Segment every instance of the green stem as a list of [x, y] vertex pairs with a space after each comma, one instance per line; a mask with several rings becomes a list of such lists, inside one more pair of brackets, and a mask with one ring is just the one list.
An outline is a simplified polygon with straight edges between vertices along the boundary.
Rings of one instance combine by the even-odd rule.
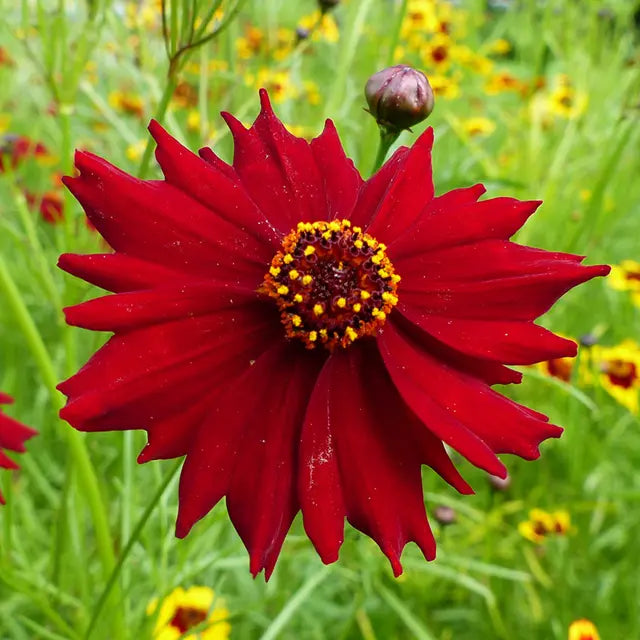
[[178, 460], [174, 466], [166, 476], [156, 492], [149, 502], [147, 507], [138, 521], [129, 539], [112, 571], [96, 605], [91, 620], [83, 637], [85, 640], [89, 639], [96, 625], [103, 607], [116, 583], [125, 561], [141, 534], [144, 527], [169, 484], [172, 480], [180, 467], [182, 460]]
[[[177, 85], [177, 81], [178, 71], [176, 67], [172, 65], [168, 76], [168, 80], [153, 118], [161, 122], [164, 119], [169, 103]], [[153, 147], [153, 141], [149, 137], [138, 171], [138, 177], [142, 179], [146, 177], [151, 159]]]
[[[63, 425], [63, 429], [74, 465], [78, 473], [79, 483], [90, 510], [95, 530], [97, 549], [105, 575], [109, 575], [115, 565], [115, 556], [109, 530], [106, 510], [100, 492], [98, 481], [83, 439], [80, 433]], [[9, 308], [12, 312], [24, 336], [45, 385], [51, 397], [52, 404], [56, 413], [63, 407], [62, 395], [56, 389], [57, 377], [53, 363], [42, 338], [3, 259], [0, 255], [0, 292], [3, 292]], [[125, 638], [124, 629], [116, 616], [117, 637]]]
[[371, 173], [373, 175], [382, 165], [392, 144], [396, 141], [400, 134], [400, 131], [396, 131], [390, 130], [380, 125], [379, 130], [380, 135], [377, 153]]

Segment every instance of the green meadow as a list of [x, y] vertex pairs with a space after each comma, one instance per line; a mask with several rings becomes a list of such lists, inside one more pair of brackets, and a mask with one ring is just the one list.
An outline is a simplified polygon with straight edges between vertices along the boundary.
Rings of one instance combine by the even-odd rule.
[[[640, 534], [640, 151], [640, 4], [635, 0], [546, 0], [542, 1], [344, 0], [321, 17], [314, 0], [18, 0], [0, 0], [0, 390], [16, 400], [2, 411], [40, 432], [15, 459], [20, 471], [0, 470], [0, 488], [8, 503], [0, 508], [0, 640], [261, 639], [580, 640], [588, 636], [568, 635], [572, 621], [590, 619], [603, 640], [640, 639], [640, 574], [637, 557]], [[514, 239], [526, 245], [586, 255], [585, 263], [618, 265], [611, 277], [595, 279], [566, 294], [540, 322], [547, 328], [580, 342], [578, 358], [523, 368], [523, 384], [500, 388], [506, 395], [545, 414], [566, 430], [560, 439], [546, 441], [536, 462], [502, 455], [511, 476], [503, 487], [454, 453], [454, 461], [477, 494], [461, 497], [428, 468], [423, 468], [425, 503], [438, 545], [437, 560], [427, 563], [413, 543], [402, 555], [404, 574], [395, 580], [387, 560], [372, 540], [347, 525], [339, 562], [323, 566], [297, 516], [270, 581], [250, 577], [248, 556], [221, 503], [181, 541], [174, 536], [180, 460], [135, 463], [147, 439], [143, 431], [80, 434], [57, 416], [65, 400], [55, 385], [77, 371], [109, 336], [67, 326], [61, 309], [105, 293], [56, 268], [60, 253], [102, 253], [108, 249], [59, 178], [73, 174], [73, 150], [91, 150], [133, 175], [161, 179], [146, 126], [153, 117], [192, 151], [210, 145], [225, 161], [232, 161], [233, 141], [219, 113], [227, 110], [248, 125], [259, 111], [258, 88], [268, 88], [276, 114], [298, 137], [318, 136], [327, 117], [334, 121], [346, 151], [365, 179], [370, 175], [378, 143], [378, 126], [365, 109], [364, 86], [370, 74], [395, 63], [422, 69], [433, 86], [436, 107], [427, 121], [402, 134], [395, 145], [411, 145], [428, 124], [435, 129], [433, 163], [436, 194], [482, 182], [489, 197], [506, 196], [545, 201]], [[160, 604], [179, 588], [212, 588], [211, 617], [190, 634], [170, 634], [158, 626]]]

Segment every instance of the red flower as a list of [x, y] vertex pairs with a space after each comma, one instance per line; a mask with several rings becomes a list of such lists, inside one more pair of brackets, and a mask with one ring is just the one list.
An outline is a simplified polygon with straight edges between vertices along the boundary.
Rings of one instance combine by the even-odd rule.
[[33, 208], [37, 207], [41, 217], [44, 221], [50, 224], [56, 224], [60, 222], [64, 219], [64, 203], [61, 194], [56, 191], [48, 191], [41, 196], [37, 196], [29, 192], [25, 192], [25, 197], [29, 206]]
[[335, 562], [343, 537], [344, 519], [376, 540], [398, 574], [402, 571], [399, 557], [407, 541], [415, 541], [429, 560], [435, 556], [435, 543], [426, 518], [421, 485], [421, 464], [427, 464], [462, 493], [473, 492], [451, 463], [444, 443], [490, 474], [504, 476], [507, 470], [495, 454], [510, 453], [537, 459], [539, 442], [562, 433], [547, 418], [491, 391], [490, 384], [519, 382], [522, 376], [504, 364], [526, 364], [576, 354], [576, 345], [532, 323], [574, 285], [609, 272], [606, 266], [580, 266], [581, 257], [521, 246], [507, 241], [540, 204], [501, 198], [478, 202], [483, 186], [459, 189], [435, 198], [431, 177], [431, 128], [409, 149], [401, 147], [374, 177], [364, 182], [343, 150], [332, 122], [310, 144], [288, 133], [273, 113], [263, 90], [262, 111], [249, 130], [229, 114], [223, 114], [235, 140], [234, 164], [228, 166], [208, 148], [194, 156], [153, 121], [150, 126], [165, 181], [139, 181], [96, 156], [81, 152], [75, 157], [80, 176], [64, 180], [115, 253], [100, 255], [62, 255], [62, 269], [115, 293], [65, 310], [69, 324], [115, 334], [77, 374], [59, 386], [69, 399], [61, 415], [80, 431], [144, 428], [150, 438], [138, 461], [186, 456], [181, 478], [177, 536], [182, 537], [225, 495], [229, 514], [250, 553], [250, 571], [271, 573], [291, 522], [301, 508], [307, 532], [324, 562]]
[[0, 138], [0, 173], [5, 171], [3, 156], [9, 156], [11, 166], [13, 170], [25, 159], [31, 157], [46, 157], [48, 153], [47, 149], [42, 143], [33, 141], [27, 137], [13, 134], [6, 134]]
[[[0, 468], [11, 469], [19, 469], [18, 465], [2, 451], [3, 449], [15, 452], [25, 452], [24, 442], [34, 436], [38, 432], [23, 425], [10, 417], [5, 415], [0, 412]], [[0, 392], [0, 405], [5, 404], [9, 404], [13, 402], [12, 397]], [[0, 491], [0, 504], [5, 504], [4, 497]]]

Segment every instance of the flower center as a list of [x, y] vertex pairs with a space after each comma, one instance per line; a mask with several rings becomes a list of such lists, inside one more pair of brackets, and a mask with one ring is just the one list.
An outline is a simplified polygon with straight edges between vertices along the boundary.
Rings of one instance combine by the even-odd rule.
[[635, 364], [633, 362], [629, 362], [617, 359], [618, 360], [612, 360], [604, 364], [604, 370], [612, 384], [626, 388], [632, 387], [638, 377]]
[[174, 615], [170, 622], [170, 626], [175, 627], [182, 634], [205, 621], [207, 617], [207, 612], [208, 611], [192, 607], [178, 607], [176, 610]]
[[377, 333], [391, 310], [398, 303], [397, 286], [400, 280], [385, 252], [386, 246], [346, 220], [328, 222], [299, 223], [283, 240], [282, 249], [273, 258], [260, 290], [275, 300], [281, 312], [281, 318], [287, 337], [301, 339], [309, 349], [321, 344], [331, 351], [339, 346], [344, 348], [360, 337]]

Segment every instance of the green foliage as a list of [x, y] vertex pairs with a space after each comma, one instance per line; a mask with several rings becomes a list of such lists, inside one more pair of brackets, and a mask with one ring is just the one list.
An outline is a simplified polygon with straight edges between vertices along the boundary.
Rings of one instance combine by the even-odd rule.
[[[146, 173], [146, 122], [154, 115], [192, 149], [210, 143], [226, 160], [232, 157], [231, 140], [217, 113], [227, 109], [246, 122], [257, 114], [257, 82], [270, 85], [279, 117], [304, 135], [318, 133], [326, 116], [334, 118], [348, 154], [364, 174], [373, 165], [378, 127], [364, 109], [363, 87], [368, 76], [396, 59], [397, 46], [412, 60], [402, 23], [407, 1], [344, 1], [335, 12], [339, 41], [312, 19], [309, 38], [297, 42], [292, 32], [303, 16], [313, 13], [316, 3], [250, 0], [236, 3], [166, 0], [164, 36], [161, 3], [106, 0], [0, 0], [0, 43], [10, 62], [0, 62], [0, 128], [43, 142], [53, 158], [43, 164], [33, 157], [0, 175], [0, 388], [17, 399], [9, 413], [40, 431], [20, 460], [20, 474], [0, 473], [0, 485], [9, 503], [0, 510], [0, 637], [13, 639], [150, 638], [153, 620], [146, 615], [147, 602], [180, 586], [211, 585], [230, 611], [234, 638], [433, 639], [523, 638], [565, 640], [570, 621], [586, 616], [596, 623], [603, 638], [640, 638], [640, 575], [635, 558], [640, 529], [640, 423], [597, 386], [561, 382], [529, 371], [522, 386], [504, 391], [567, 428], [561, 440], [545, 443], [540, 461], [508, 460], [513, 483], [506, 492], [492, 491], [483, 473], [459, 462], [478, 494], [461, 498], [425, 471], [426, 506], [452, 505], [458, 522], [434, 527], [439, 546], [438, 560], [428, 565], [411, 544], [403, 555], [405, 574], [396, 581], [375, 543], [349, 528], [338, 564], [324, 568], [296, 519], [270, 583], [251, 579], [245, 551], [220, 504], [184, 541], [173, 538], [178, 489], [174, 462], [134, 463], [145, 439], [141, 433], [79, 435], [55, 416], [63, 401], [54, 384], [78, 369], [105, 338], [65, 326], [61, 308], [96, 295], [96, 291], [54, 268], [59, 252], [92, 253], [102, 249], [76, 202], [51, 182], [52, 174], [72, 174], [73, 148], [88, 148], [133, 173]], [[640, 165], [640, 35], [632, 26], [633, 2], [529, 1], [498, 10], [478, 1], [466, 3], [454, 41], [494, 64], [491, 72], [423, 67], [427, 75], [443, 75], [458, 87], [459, 97], [438, 97], [430, 122], [436, 133], [434, 164], [436, 192], [484, 181], [490, 194], [541, 199], [546, 203], [519, 234], [521, 243], [587, 255], [590, 263], [640, 259]], [[570, 293], [543, 321], [545, 326], [572, 337], [594, 332], [605, 345], [638, 336], [638, 312], [628, 296], [597, 280]], [[574, 531], [537, 546], [519, 536], [518, 525], [533, 507], [570, 512]], [[574, 91], [588, 100], [582, 113], [567, 119], [548, 109], [558, 75], [566, 74]], [[30, 207], [24, 192], [41, 195], [53, 191], [63, 199], [64, 221], [51, 226]], [[523, 90], [486, 93], [487, 80], [502, 70], [521, 80]], [[464, 123], [471, 117], [486, 117], [496, 128], [486, 136], [472, 135]], [[500, 38], [511, 43], [509, 53], [491, 54], [490, 45]], [[421, 131], [401, 134], [399, 144], [410, 144]], [[216, 8], [228, 12], [216, 22]]]

